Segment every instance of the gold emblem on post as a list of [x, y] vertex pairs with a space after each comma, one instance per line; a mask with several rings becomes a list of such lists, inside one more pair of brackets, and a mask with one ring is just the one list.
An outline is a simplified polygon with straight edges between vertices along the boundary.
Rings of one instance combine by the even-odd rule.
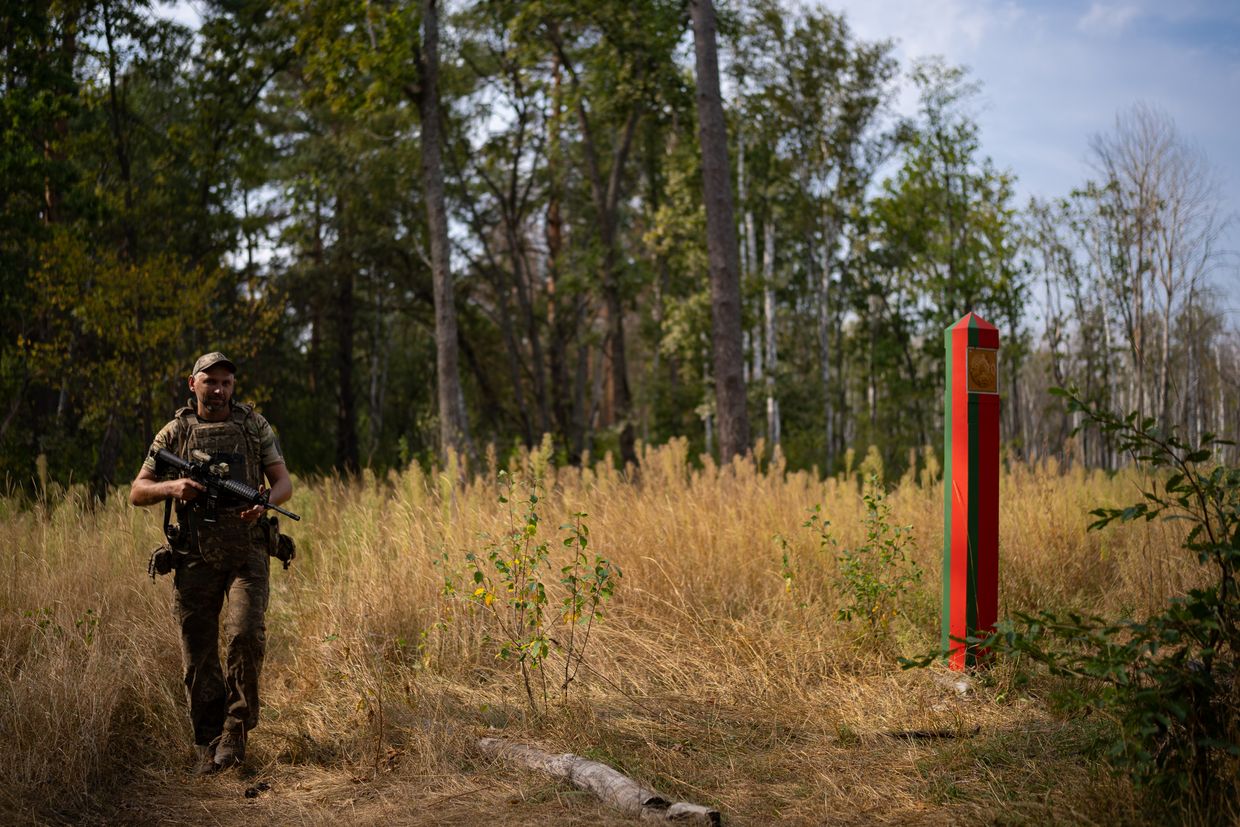
[[996, 350], [977, 348], [968, 348], [967, 358], [968, 392], [997, 393], [997, 369], [996, 365], [997, 355]]

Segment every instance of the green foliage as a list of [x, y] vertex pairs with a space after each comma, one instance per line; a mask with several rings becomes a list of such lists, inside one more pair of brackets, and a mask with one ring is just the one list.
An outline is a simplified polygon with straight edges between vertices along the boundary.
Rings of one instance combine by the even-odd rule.
[[[740, 7], [732, 72], [738, 91], [733, 130], [745, 163], [746, 185], [737, 206], [743, 215], [742, 260], [746, 262], [747, 311], [754, 316], [753, 349], [759, 350], [767, 256], [772, 260], [769, 274], [775, 293], [778, 364], [775, 369], [775, 391], [781, 411], [781, 448], [792, 467], [818, 466], [833, 475], [844, 450], [844, 427], [823, 430], [824, 413], [843, 419], [855, 390], [844, 377], [859, 376], [867, 355], [852, 342], [859, 328], [844, 321], [855, 312], [857, 252], [870, 245], [858, 237], [868, 218], [867, 200], [880, 165], [894, 150], [895, 125], [884, 116], [883, 105], [894, 92], [898, 69], [889, 41], [867, 42], [856, 38], [844, 16], [830, 11], [762, 0]], [[854, 422], [861, 440], [883, 444], [886, 433], [861, 434], [866, 424], [860, 416]], [[753, 383], [755, 403], [766, 393], [760, 382]], [[825, 359], [832, 379], [822, 382]]]
[[99, 630], [100, 614], [93, 608], [87, 608], [73, 619], [71, 630], [61, 616], [52, 607], [44, 607], [37, 609], [22, 610], [20, 615], [29, 631], [38, 632], [31, 642], [36, 644], [50, 639], [62, 642], [79, 643], [88, 648], [94, 643]]
[[[864, 620], [867, 635], [877, 640], [887, 640], [891, 623], [896, 616], [906, 595], [921, 582], [921, 570], [906, 554], [913, 542], [910, 526], [892, 525], [891, 510], [877, 476], [869, 476], [863, 494], [865, 539], [859, 546], [842, 548], [834, 555], [839, 571], [835, 586], [843, 602], [837, 613], [839, 621]], [[839, 546], [829, 530], [829, 523], [815, 510], [804, 525], [819, 535], [821, 548], [834, 550]]]
[[[186, 396], [185, 377], [195, 355], [218, 347], [244, 363], [267, 343], [279, 308], [279, 289], [258, 279], [255, 267], [236, 266], [241, 237], [254, 227], [234, 183], [254, 175], [262, 140], [251, 127], [256, 91], [271, 73], [256, 33], [269, 28], [263, 15], [211, 8], [198, 39], [188, 28], [153, 15], [145, 1], [100, 4], [59, 3], [6, 7], [0, 18], [6, 37], [0, 168], [15, 185], [0, 197], [0, 307], [0, 392], [10, 401], [0, 433], [0, 470], [20, 483], [40, 478], [90, 480], [98, 498], [131, 475], [155, 431]], [[245, 399], [262, 395], [255, 375], [244, 377]]]
[[[40, 454], [52, 481], [93, 479], [97, 494], [128, 478], [148, 438], [183, 398], [185, 361], [216, 347], [243, 361], [242, 393], [278, 425], [289, 464], [304, 473], [365, 465], [380, 470], [431, 455], [437, 432], [435, 312], [421, 174], [422, 10], [417, 2], [205, 3], [195, 31], [147, 0], [102, 3], [13, 3], [0, 12], [6, 70], [0, 109], [0, 359], [0, 474], [32, 489]], [[752, 0], [720, 10], [721, 42], [744, 271], [741, 302], [751, 417], [761, 418], [769, 389], [779, 408], [781, 452], [790, 468], [838, 474], [849, 443], [876, 446], [888, 481], [906, 471], [909, 446], [935, 442], [942, 375], [941, 331], [970, 306], [1003, 329], [1005, 386], [1004, 431], [1012, 441], [1037, 428], [1054, 451], [1070, 425], [1027, 420], [1044, 402], [1022, 364], [1077, 378], [1095, 402], [1125, 382], [1114, 370], [1124, 284], [1109, 282], [1128, 217], [1112, 185], [1092, 187], [1047, 217], [1052, 234], [1020, 232], [1012, 175], [989, 161], [972, 106], [978, 85], [963, 70], [934, 61], [901, 67], [891, 42], [860, 40], [843, 14], [781, 0]], [[442, 14], [440, 76], [446, 204], [450, 217], [463, 395], [476, 443], [532, 447], [549, 431], [570, 463], [605, 454], [632, 428], [650, 445], [683, 435], [702, 451], [714, 397], [708, 274], [692, 65], [682, 1], [455, 3]], [[1166, 347], [1169, 362], [1193, 365], [1192, 397], [1157, 394], [1163, 409], [1214, 413], [1234, 408], [1229, 349], [1211, 365], [1209, 344], [1224, 341], [1227, 324], [1207, 313], [1198, 287], [1180, 289]], [[1021, 324], [1028, 297], [1027, 240], [1052, 262], [1076, 251], [1061, 285], [1079, 309], [1069, 314], [1049, 295], [1048, 350], [1031, 355]], [[910, 90], [921, 102], [913, 118], [892, 118], [889, 102]], [[1154, 344], [1155, 298], [1130, 318]], [[1091, 464], [1113, 464], [1090, 431], [1079, 446]], [[608, 374], [624, 342], [628, 393]], [[775, 343], [768, 349], [765, 309], [769, 287]], [[146, 289], [164, 277], [165, 295]]]
[[[550, 612], [546, 578], [550, 570], [551, 544], [539, 538], [538, 483], [521, 500], [511, 473], [499, 471], [500, 504], [507, 507], [509, 530], [502, 537], [491, 540], [481, 555], [471, 551], [464, 554], [470, 582], [466, 596], [493, 620], [495, 633], [489, 637], [498, 644], [497, 658], [517, 663], [531, 711], [539, 709], [534, 687], [537, 682], [543, 706], [547, 704], [547, 682], [543, 664], [555, 647], [565, 659], [562, 698], [567, 702], [569, 689], [584, 661], [594, 623], [603, 617], [603, 604], [611, 598], [622, 572], [601, 555], [587, 556], [589, 532], [585, 513], [574, 513], [572, 521], [560, 527], [567, 532], [562, 543], [571, 556], [560, 572], [565, 591], [557, 616]], [[461, 593], [446, 573], [444, 594], [457, 595]], [[562, 640], [553, 636], [553, 624], [558, 620], [565, 628]]]
[[919, 95], [919, 116], [899, 133], [899, 168], [868, 205], [861, 224], [851, 308], [860, 320], [853, 359], [865, 366], [865, 393], [874, 395], [869, 422], [861, 422], [860, 439], [880, 445], [887, 460], [899, 462], [907, 447], [931, 442], [944, 378], [942, 332], [970, 309], [1004, 329], [1005, 376], [1018, 376], [1023, 337], [1020, 329], [1029, 289], [1014, 195], [1014, 175], [998, 168], [983, 151], [979, 127], [968, 108], [979, 87], [964, 70], [935, 60], [915, 64], [911, 73]]
[[1114, 522], [1162, 519], [1187, 526], [1183, 547], [1203, 568], [1204, 584], [1171, 601], [1162, 611], [1142, 620], [1053, 613], [1019, 614], [998, 624], [995, 633], [969, 641], [977, 646], [1042, 664], [1051, 674], [1079, 679], [1077, 703], [1101, 707], [1117, 719], [1121, 736], [1111, 747], [1111, 757], [1167, 804], [1213, 823], [1235, 818], [1240, 784], [1240, 600], [1235, 572], [1240, 561], [1240, 469], [1211, 462], [1217, 445], [1230, 444], [1206, 434], [1194, 444], [1157, 429], [1154, 419], [1131, 414], [1123, 417], [1090, 406], [1074, 391], [1055, 389], [1084, 420], [1114, 440], [1117, 446], [1153, 472], [1140, 501], [1126, 507], [1094, 509], [1091, 530], [1100, 530]]
[[507, 506], [510, 528], [504, 536], [490, 542], [481, 557], [470, 550], [464, 557], [472, 572], [473, 592], [468, 596], [489, 612], [496, 623], [499, 659], [517, 661], [530, 707], [537, 709], [532, 682], [533, 673], [537, 672], [542, 679], [542, 693], [545, 703], [546, 683], [540, 667], [550, 648], [545, 621], [547, 596], [542, 574], [548, 555], [548, 542], [537, 540], [539, 521], [537, 492], [531, 490], [524, 500], [517, 500], [512, 476], [501, 470], [499, 503]]
[[[790, 543], [784, 536], [777, 534], [773, 539], [780, 552], [780, 576], [784, 586], [784, 593], [792, 597], [796, 592], [798, 582], [800, 578], [800, 567]], [[806, 603], [803, 599], [798, 599], [797, 605], [799, 609], [805, 607]]]
[[[572, 554], [570, 562], [561, 568], [561, 583], [567, 590], [561, 604], [561, 619], [567, 628], [563, 644], [553, 638], [553, 642], [560, 646], [565, 657], [564, 678], [562, 686], [563, 700], [567, 703], [570, 687], [583, 663], [595, 620], [604, 618], [603, 604], [611, 598], [622, 574], [619, 568], [597, 553], [591, 558], [586, 554], [589, 538], [589, 528], [585, 521], [587, 515], [584, 511], [572, 514], [572, 522], [561, 525], [561, 530], [568, 532], [561, 543]], [[578, 637], [579, 626], [582, 630]]]

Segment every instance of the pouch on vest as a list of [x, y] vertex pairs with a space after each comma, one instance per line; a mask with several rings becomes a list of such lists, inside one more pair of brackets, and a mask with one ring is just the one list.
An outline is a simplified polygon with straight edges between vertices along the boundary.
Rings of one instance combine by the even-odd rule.
[[[195, 502], [187, 511], [189, 532], [191, 545], [205, 561], [217, 568], [224, 569], [237, 565], [249, 555], [265, 538], [260, 538], [261, 530], [255, 523], [242, 520], [240, 514], [245, 505], [240, 503], [221, 501], [215, 511], [214, 520], [210, 520], [205, 510]], [[198, 451], [227, 460], [229, 478], [240, 481], [257, 488], [259, 481], [255, 479], [257, 468], [257, 461], [247, 461], [250, 452], [243, 426], [237, 421], [231, 419], [223, 422], [199, 422], [195, 424], [186, 442], [186, 453]]]
[[278, 519], [274, 516], [259, 519], [265, 527], [267, 539], [267, 551], [269, 555], [278, 559], [283, 563], [283, 568], [287, 570], [295, 555], [295, 546], [291, 537], [280, 533]]

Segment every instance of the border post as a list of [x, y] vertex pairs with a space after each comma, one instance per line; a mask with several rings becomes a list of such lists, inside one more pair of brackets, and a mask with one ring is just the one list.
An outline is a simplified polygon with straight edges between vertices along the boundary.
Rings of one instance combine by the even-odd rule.
[[944, 482], [944, 537], [942, 613], [942, 650], [948, 654], [948, 666], [956, 671], [977, 665], [984, 654], [959, 641], [992, 630], [997, 619], [998, 557], [999, 421], [1000, 409], [997, 368], [999, 331], [971, 311], [945, 331], [946, 358]]

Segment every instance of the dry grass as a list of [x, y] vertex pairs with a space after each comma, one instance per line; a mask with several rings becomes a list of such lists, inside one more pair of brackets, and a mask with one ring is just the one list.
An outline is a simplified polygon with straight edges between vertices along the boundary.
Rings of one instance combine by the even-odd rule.
[[[480, 757], [471, 745], [487, 729], [605, 760], [665, 793], [718, 806], [732, 823], [1138, 823], [1142, 817], [1133, 791], [1103, 768], [1096, 744], [1106, 722], [1064, 718], [1051, 702], [1057, 687], [1044, 677], [1017, 691], [1007, 665], [983, 677], [972, 694], [960, 698], [929, 671], [901, 672], [893, 655], [927, 652], [937, 641], [938, 576], [942, 526], [941, 487], [904, 479], [890, 496], [896, 522], [913, 525], [916, 561], [928, 572], [922, 591], [910, 596], [886, 646], [871, 646], [834, 618], [833, 565], [802, 525], [808, 508], [819, 503], [843, 545], [861, 537], [857, 480], [827, 480], [747, 463], [694, 470], [681, 443], [647, 451], [639, 484], [602, 464], [585, 470], [548, 468], [539, 453], [522, 461], [545, 474], [544, 527], [549, 533], [573, 511], [587, 511], [595, 547], [623, 568], [624, 578], [567, 706], [553, 699], [545, 714], [530, 715], [513, 667], [495, 660], [483, 617], [441, 594], [444, 568], [431, 565], [446, 550], [450, 569], [507, 525], [492, 474], [467, 483], [414, 470], [382, 480], [300, 482], [292, 505], [305, 519], [291, 529], [300, 551], [291, 571], [273, 570], [263, 725], [253, 734], [248, 772], [192, 780], [168, 578], [153, 584], [144, 576], [146, 551], [158, 543], [158, 510], [136, 511], [117, 496], [103, 509], [89, 510], [75, 493], [31, 509], [0, 500], [0, 822], [21, 822], [338, 824], [343, 823], [622, 823], [580, 792]], [[1002, 609], [1082, 607], [1109, 613], [1147, 611], [1197, 577], [1163, 527], [1140, 525], [1086, 535], [1087, 508], [1137, 499], [1133, 481], [1050, 468], [1006, 472], [1001, 497]], [[785, 590], [774, 533], [788, 537], [796, 566], [792, 590]], [[890, 733], [935, 729], [970, 734], [974, 737], [917, 740]]]

